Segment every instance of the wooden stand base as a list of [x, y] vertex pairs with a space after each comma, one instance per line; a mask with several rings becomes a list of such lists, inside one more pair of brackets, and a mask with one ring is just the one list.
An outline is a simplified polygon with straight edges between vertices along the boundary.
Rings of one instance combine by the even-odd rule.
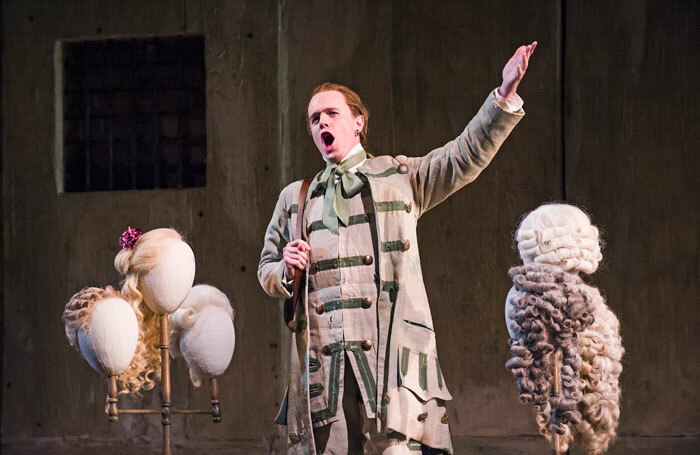
[[161, 404], [161, 410], [143, 409], [119, 409], [118, 402], [117, 376], [110, 376], [108, 385], [107, 412], [110, 422], [117, 422], [120, 414], [160, 414], [162, 417], [161, 421], [163, 428], [162, 455], [171, 455], [171, 415], [176, 414], [194, 415], [199, 414], [211, 415], [214, 423], [220, 423], [222, 419], [219, 398], [218, 381], [216, 377], [210, 378], [210, 389], [212, 410], [208, 411], [204, 410], [173, 409], [171, 399], [170, 366], [170, 358], [169, 354], [170, 346], [168, 317], [164, 313], [160, 318], [160, 343], [157, 347], [161, 350], [161, 388], [160, 392]]

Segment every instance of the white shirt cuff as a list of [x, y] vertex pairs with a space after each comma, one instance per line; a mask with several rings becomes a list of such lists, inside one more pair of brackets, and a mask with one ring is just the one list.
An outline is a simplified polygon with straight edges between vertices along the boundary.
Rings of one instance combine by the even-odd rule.
[[518, 111], [523, 107], [524, 103], [521, 97], [516, 93], [516, 100], [509, 100], [500, 95], [497, 87], [493, 92], [497, 105], [507, 112], [514, 113]]

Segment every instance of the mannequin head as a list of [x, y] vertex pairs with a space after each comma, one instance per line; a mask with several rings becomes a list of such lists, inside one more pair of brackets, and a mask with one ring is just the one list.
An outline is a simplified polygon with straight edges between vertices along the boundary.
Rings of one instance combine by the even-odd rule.
[[115, 268], [125, 277], [125, 284], [130, 280], [135, 281], [142, 299], [155, 314], [169, 314], [176, 310], [182, 302], [191, 288], [195, 271], [194, 255], [190, 247], [183, 241], [181, 236], [173, 229], [161, 228], [152, 230], [139, 237], [133, 248], [123, 248], [115, 258]]
[[133, 308], [140, 325], [139, 342], [131, 365], [118, 379], [129, 392], [136, 394], [142, 389], [152, 389], [160, 375], [160, 353], [155, 347], [158, 342], [158, 314], [168, 313], [177, 309], [184, 299], [191, 286], [194, 275], [194, 257], [192, 251], [179, 234], [173, 229], [160, 228], [152, 230], [139, 237], [133, 246], [123, 248], [115, 258], [114, 264], [117, 271], [123, 275], [121, 294]]
[[73, 296], [66, 306], [63, 315], [66, 334], [70, 345], [77, 349], [88, 362], [98, 373], [110, 376], [117, 376], [124, 372], [130, 363], [137, 345], [138, 335], [138, 325], [136, 317], [130, 305], [115, 291], [108, 285], [105, 289], [97, 288], [84, 288]]
[[582, 272], [588, 274], [595, 272], [602, 257], [598, 229], [591, 224], [589, 216], [579, 208], [568, 204], [545, 204], [524, 216], [516, 233], [516, 239], [520, 256], [524, 264], [535, 263], [544, 263], [558, 266], [568, 272], [575, 273]]
[[185, 300], [179, 309], [169, 316], [171, 341], [171, 353], [173, 357], [183, 356], [189, 367], [191, 380], [195, 387], [199, 386], [204, 375], [216, 377], [224, 373], [231, 360], [235, 345], [235, 334], [233, 325], [234, 311], [226, 295], [214, 287], [207, 285], [198, 285], [193, 287]]

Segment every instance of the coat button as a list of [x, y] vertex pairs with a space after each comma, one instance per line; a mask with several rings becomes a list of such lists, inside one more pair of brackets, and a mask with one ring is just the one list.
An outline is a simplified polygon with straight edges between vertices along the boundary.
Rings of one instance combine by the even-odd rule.
[[289, 329], [293, 332], [296, 332], [297, 324], [298, 323], [294, 320], [290, 320], [287, 325]]
[[361, 305], [363, 309], [369, 309], [372, 305], [372, 299], [368, 297], [367, 297], [363, 299]]
[[307, 226], [307, 235], [311, 234], [313, 230], [313, 225], [312, 223], [308, 223]]
[[385, 403], [389, 403], [390, 401], [390, 395], [387, 393], [385, 393], [384, 396], [384, 401]]
[[322, 349], [322, 353], [327, 356], [331, 355], [331, 349], [329, 345], [324, 345]]
[[372, 344], [373, 345], [371, 341], [366, 339], [367, 340], [362, 341], [361, 346], [361, 347], [364, 351], [368, 351], [372, 348]]
[[405, 209], [406, 213], [410, 213], [412, 209], [412, 202], [408, 202], [410, 203], [406, 204]]
[[402, 250], [401, 248], [402, 252], [403, 252], [407, 251], [410, 247], [410, 241], [407, 239], [403, 241]]
[[373, 263], [373, 259], [371, 255], [365, 255], [363, 259], [363, 263], [366, 265], [370, 265]]
[[448, 416], [446, 412], [442, 417], [441, 419], [441, 423], [444, 424], [448, 424]]
[[428, 415], [428, 413], [427, 412], [423, 412], [417, 416], [417, 420], [420, 422], [424, 422], [426, 419]]
[[318, 272], [318, 268], [319, 268], [317, 263], [312, 263], [310, 267], [310, 270], [311, 274], [316, 274]]
[[407, 174], [408, 172], [408, 167], [406, 164], [402, 164], [398, 166], [398, 169], [397, 169], [400, 174]]
[[289, 436], [289, 438], [292, 443], [293, 444], [297, 444], [301, 441], [301, 437], [298, 434], [294, 433], [290, 433]]
[[323, 303], [317, 305], [315, 310], [317, 314], [321, 315], [322, 314], [324, 313], [325, 309], [325, 307]]

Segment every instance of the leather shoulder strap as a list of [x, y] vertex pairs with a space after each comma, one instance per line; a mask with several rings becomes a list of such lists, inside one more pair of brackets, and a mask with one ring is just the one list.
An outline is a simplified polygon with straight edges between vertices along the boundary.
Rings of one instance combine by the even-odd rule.
[[[295, 315], [301, 287], [304, 271], [299, 269], [295, 269], [293, 292], [292, 298], [285, 303], [285, 308], [284, 312], [285, 322], [292, 331], [296, 331]], [[311, 178], [303, 180], [298, 197], [296, 228], [296, 239], [302, 239], [302, 234], [304, 213], [304, 209], [306, 198], [311, 181]]]
[[296, 228], [296, 239], [302, 239], [303, 219], [303, 215], [304, 207], [309, 186], [310, 186], [311, 178], [305, 179], [302, 183], [298, 197], [298, 206]]

